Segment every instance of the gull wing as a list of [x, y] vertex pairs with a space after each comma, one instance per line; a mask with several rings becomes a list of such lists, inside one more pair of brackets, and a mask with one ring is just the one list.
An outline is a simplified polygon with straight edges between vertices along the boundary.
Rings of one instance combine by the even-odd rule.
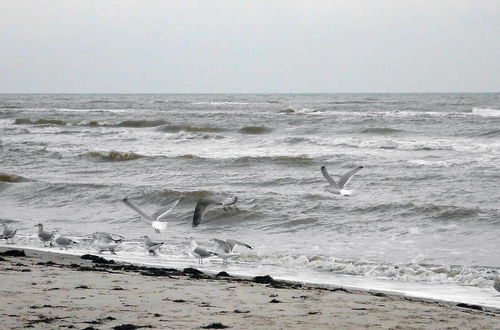
[[230, 253], [234, 247], [234, 245], [232, 245], [228, 242], [223, 240], [213, 238], [215, 239], [212, 240], [216, 243], [217, 247], [215, 251], [220, 250], [226, 253]]
[[196, 227], [202, 222], [204, 214], [205, 214], [207, 207], [213, 204], [220, 204], [220, 203], [211, 199], [202, 198], [198, 200], [198, 201], [194, 211], [193, 217], [192, 228]]
[[321, 172], [324, 177], [329, 183], [332, 186], [337, 189], [340, 189], [336, 182], [333, 179], [329, 174], [327, 171], [325, 166], [321, 166]]
[[339, 180], [338, 185], [343, 189], [349, 182], [354, 175], [355, 174], [364, 167], [362, 166], [360, 166], [355, 169], [348, 172], [341, 176], [341, 177]]
[[156, 217], [156, 221], [160, 220], [161, 218], [169, 213], [174, 209], [181, 199], [180, 198], [174, 202], [171, 208], [162, 213], [158, 216]]
[[232, 205], [236, 203], [238, 199], [237, 196], [230, 196], [226, 198], [220, 203], [224, 206], [227, 206]]
[[122, 201], [126, 205], [138, 213], [144, 220], [148, 220], [152, 222], [154, 219], [150, 216], [146, 214], [136, 206], [127, 199], [129, 198], [126, 198], [122, 199]]
[[249, 245], [240, 241], [235, 240], [231, 239], [227, 239], [226, 242], [232, 245], [231, 251], [234, 247], [234, 246], [239, 245], [244, 246], [250, 249], [252, 249], [253, 248]]

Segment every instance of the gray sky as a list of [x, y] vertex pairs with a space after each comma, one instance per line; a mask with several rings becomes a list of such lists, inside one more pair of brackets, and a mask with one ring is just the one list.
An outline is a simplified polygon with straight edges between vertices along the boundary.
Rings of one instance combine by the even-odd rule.
[[500, 88], [500, 0], [426, 0], [264, 1], [207, 1], [160, 1], [140, 0], [96, 1], [0, 0], [0, 92], [155, 92], [159, 93], [310, 92], [498, 92]]

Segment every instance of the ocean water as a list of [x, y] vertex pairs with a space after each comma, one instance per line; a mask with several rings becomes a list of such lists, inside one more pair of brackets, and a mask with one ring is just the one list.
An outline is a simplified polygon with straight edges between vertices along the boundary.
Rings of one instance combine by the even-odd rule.
[[[191, 239], [210, 249], [210, 238], [235, 238], [250, 244], [254, 249], [236, 248], [240, 255], [225, 266], [217, 259], [206, 260], [202, 268], [214, 271], [224, 270], [243, 275], [266, 274], [293, 280], [391, 291], [416, 296], [468, 302], [500, 307], [500, 296], [492, 287], [493, 276], [500, 268], [500, 93], [487, 94], [336, 94], [290, 95], [283, 94], [205, 95], [140, 94], [114, 95], [0, 95], [0, 172], [18, 176], [0, 183], [0, 221], [18, 229], [17, 245], [41, 248], [34, 225], [40, 222], [49, 230], [74, 238], [81, 243], [72, 252], [94, 252], [88, 244], [88, 236], [94, 231], [109, 231], [127, 237], [116, 258], [152, 264], [186, 266], [198, 262], [189, 254]], [[126, 196], [149, 214], [165, 208], [179, 197], [183, 198], [168, 218], [168, 230], [159, 236], [120, 200]], [[225, 212], [219, 207], [210, 208], [199, 228], [191, 228], [194, 207], [199, 197], [237, 195], [240, 212]], [[334, 177], [360, 165], [365, 167], [350, 181], [351, 197], [334, 195], [325, 190], [327, 183], [319, 172], [323, 164]], [[139, 239], [143, 234], [167, 242], [158, 257], [149, 257]]]

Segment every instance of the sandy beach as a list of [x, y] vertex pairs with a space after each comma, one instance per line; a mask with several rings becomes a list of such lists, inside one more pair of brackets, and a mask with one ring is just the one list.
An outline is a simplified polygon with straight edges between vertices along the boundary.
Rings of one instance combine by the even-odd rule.
[[252, 279], [235, 278], [222, 273], [215, 275], [204, 274], [192, 268], [181, 270], [144, 267], [107, 261], [101, 257], [87, 255], [87, 259], [77, 256], [31, 250], [22, 250], [27, 256], [18, 256], [2, 247], [0, 263], [0, 294], [2, 298], [0, 305], [0, 319], [3, 329], [40, 328], [108, 329], [165, 328], [181, 329], [192, 328], [278, 329], [379, 328], [404, 329], [412, 328], [463, 329], [499, 329], [499, 311], [477, 310], [478, 306], [460, 307], [445, 303], [419, 300], [373, 292], [366, 292], [334, 288], [327, 289], [273, 280], [265, 276]]

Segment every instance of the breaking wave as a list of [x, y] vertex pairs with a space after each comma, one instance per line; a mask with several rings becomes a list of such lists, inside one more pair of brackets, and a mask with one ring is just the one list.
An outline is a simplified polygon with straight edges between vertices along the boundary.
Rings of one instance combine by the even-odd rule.
[[163, 120], [126, 120], [128, 121], [123, 121], [116, 126], [121, 127], [133, 127], [137, 128], [146, 127], [155, 127], [165, 125], [167, 122]]
[[61, 126], [66, 125], [69, 123], [67, 121], [55, 119], [42, 119], [32, 120], [28, 118], [16, 118], [14, 124], [17, 125], [59, 125]]
[[142, 155], [131, 152], [125, 153], [127, 152], [121, 152], [113, 150], [108, 152], [98, 151], [94, 151], [86, 153], [84, 156], [94, 158], [96, 158], [102, 161], [124, 161], [135, 160], [139, 159], [143, 157]]
[[159, 128], [159, 130], [170, 133], [177, 133], [182, 131], [187, 132], [221, 132], [225, 130], [223, 128], [215, 127], [202, 127], [187, 125], [166, 125], [168, 126], [163, 126]]
[[488, 108], [476, 108], [476, 107], [472, 109], [472, 114], [481, 116], [490, 117], [500, 117], [500, 110], [496, 109]]
[[389, 128], [381, 128], [376, 127], [372, 128], [367, 128], [362, 130], [361, 132], [363, 133], [382, 134], [388, 134], [401, 133], [405, 132], [404, 130]]
[[265, 126], [246, 126], [239, 129], [239, 130], [240, 133], [245, 134], [264, 134], [268, 133], [272, 131], [271, 129]]

